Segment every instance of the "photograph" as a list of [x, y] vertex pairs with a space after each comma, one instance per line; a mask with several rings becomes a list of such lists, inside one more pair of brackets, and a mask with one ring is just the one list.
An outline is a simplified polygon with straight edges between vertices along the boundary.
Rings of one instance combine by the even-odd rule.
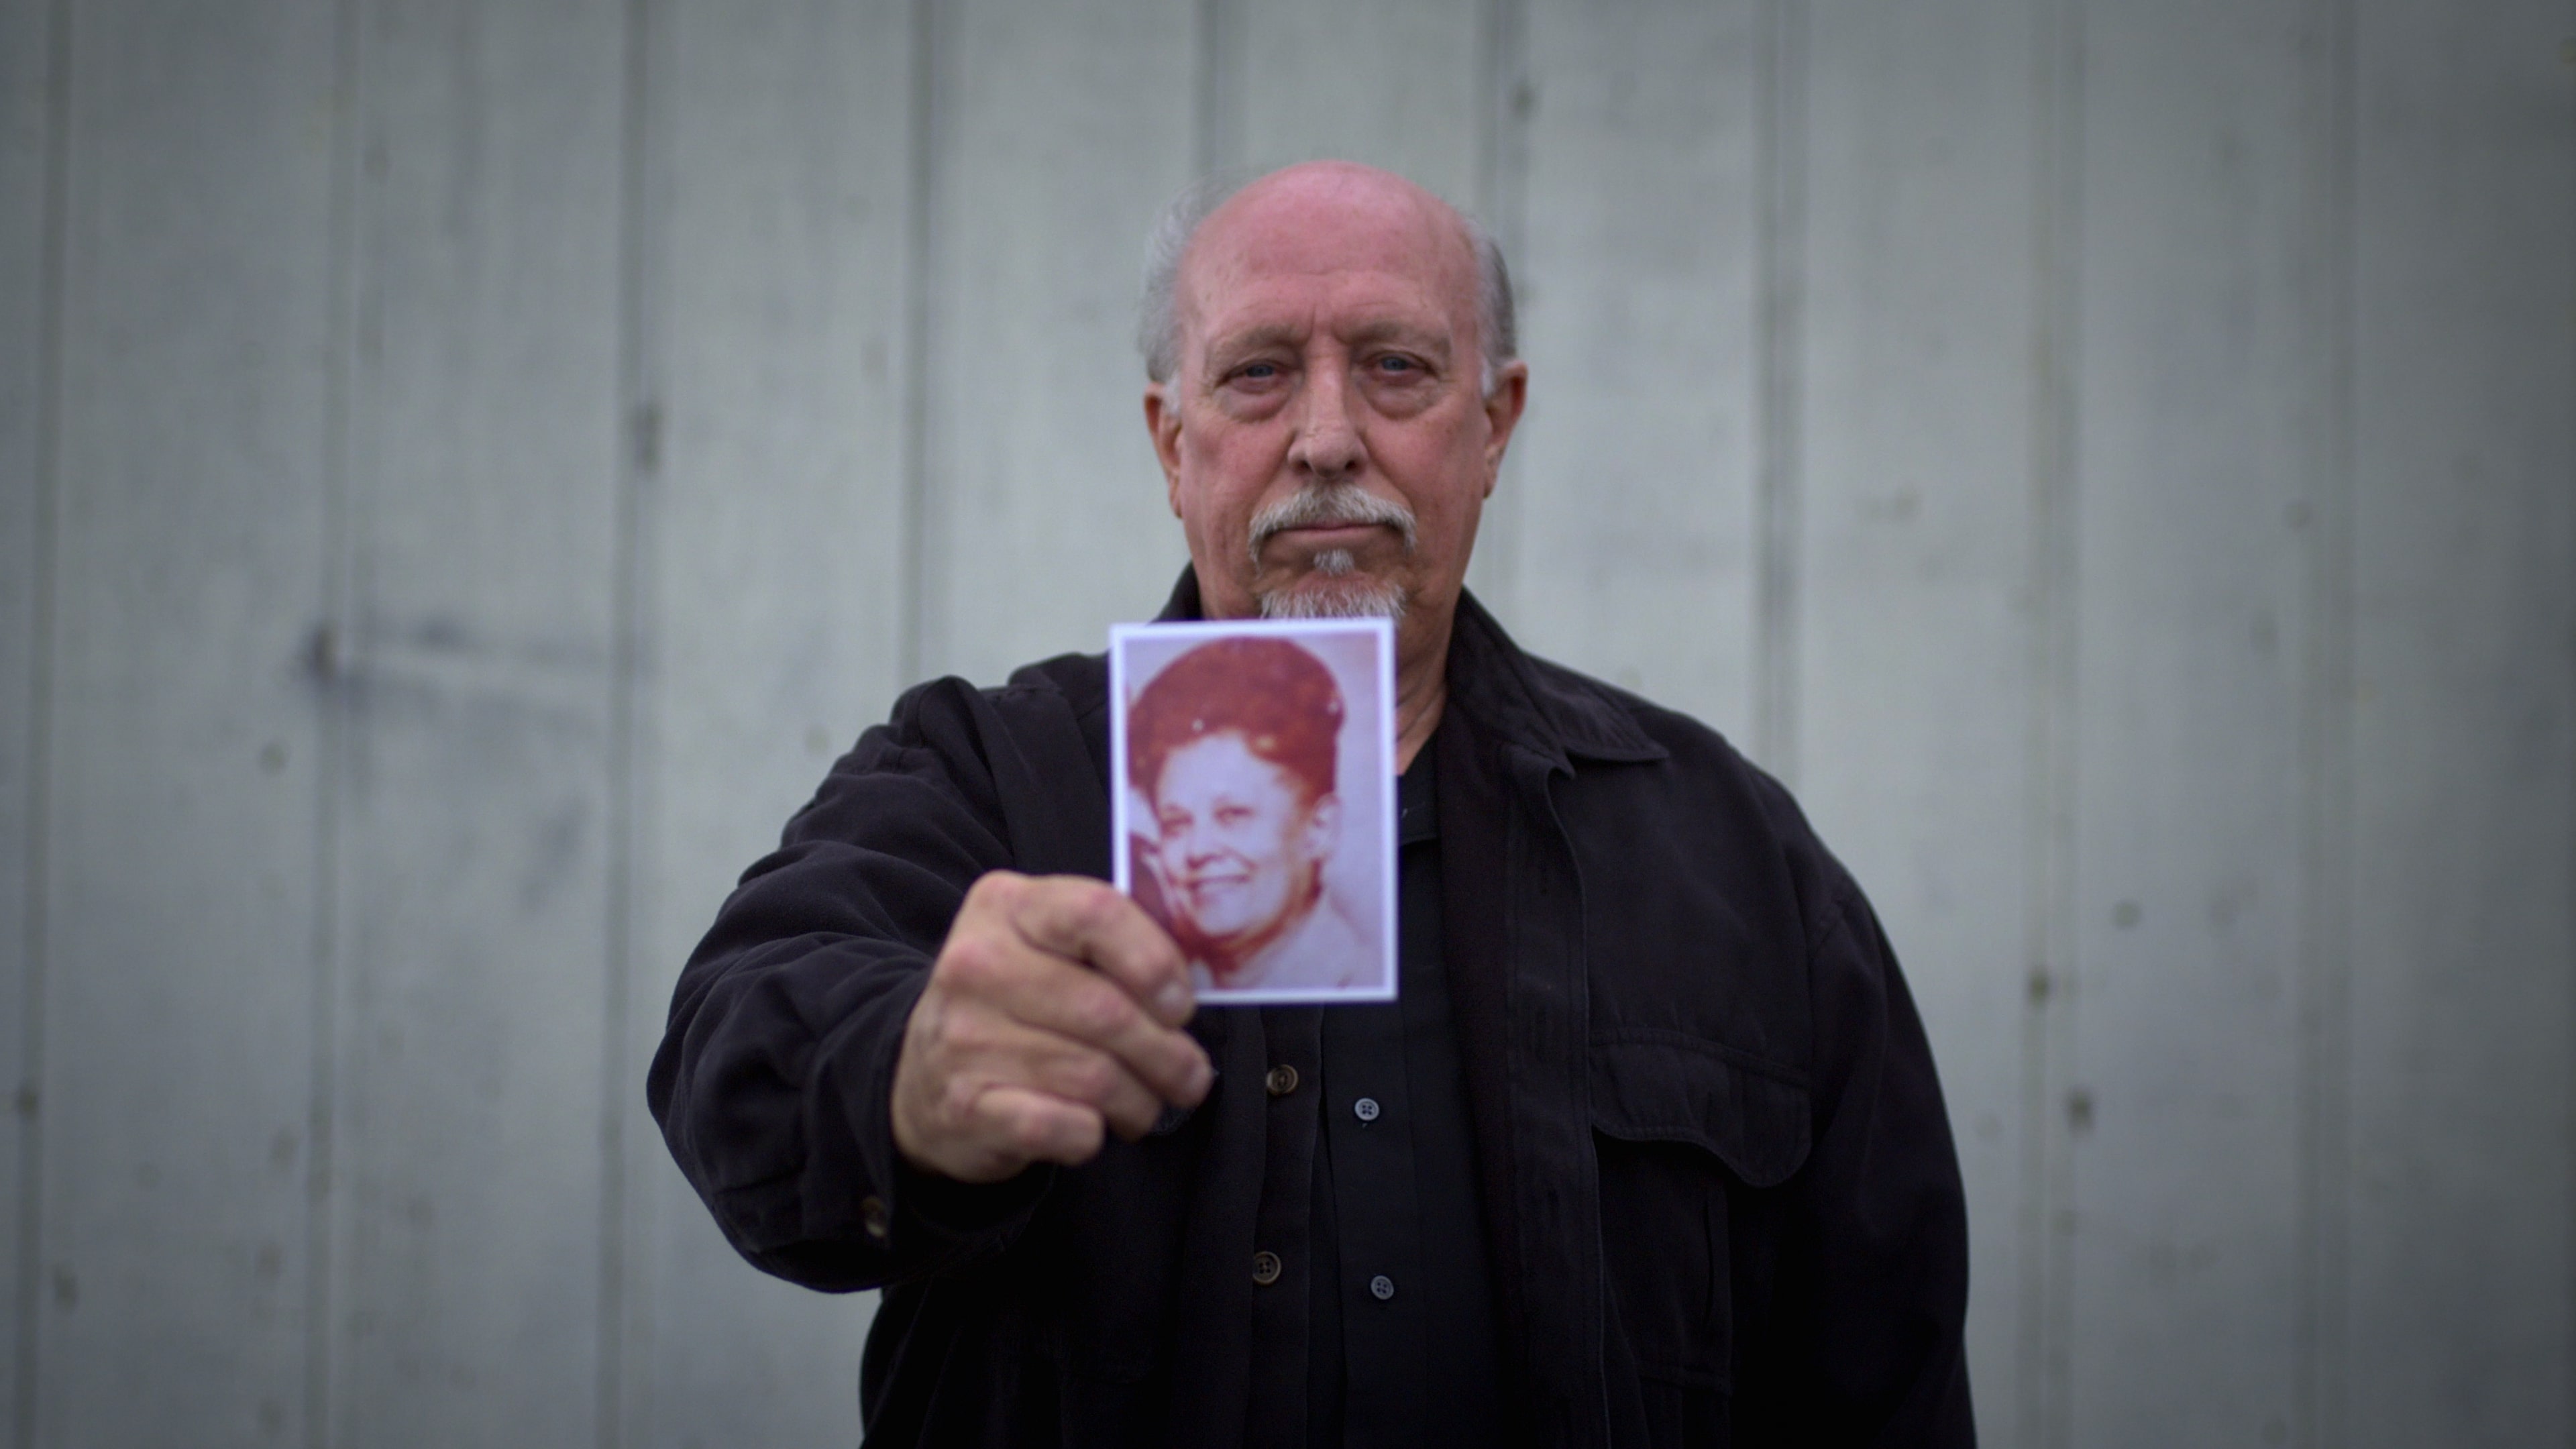
[[1393, 759], [1393, 631], [1384, 619], [1121, 625], [1111, 629], [1112, 751], [1124, 780], [1112, 794], [1115, 881], [1182, 945], [1203, 1004], [1266, 1004], [1393, 1000], [1397, 989]]

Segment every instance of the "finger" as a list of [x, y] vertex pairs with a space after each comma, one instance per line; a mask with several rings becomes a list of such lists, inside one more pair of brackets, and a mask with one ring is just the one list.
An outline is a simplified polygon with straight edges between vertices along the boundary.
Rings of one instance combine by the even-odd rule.
[[1082, 1043], [1110, 1055], [1161, 1100], [1193, 1107], [1204, 1098], [1214, 1075], [1202, 1046], [1186, 1033], [1163, 1025], [1147, 1015], [1130, 996], [1095, 973], [1047, 958], [1038, 958], [1028, 987], [998, 996], [997, 1001], [1019, 1023], [1038, 1031]]
[[1101, 1114], [1120, 1135], [1131, 1141], [1146, 1134], [1163, 1112], [1164, 1100], [1114, 1056], [1059, 1038], [1050, 1039], [1062, 1045], [1030, 1059], [1031, 1078], [1035, 1086], [1053, 1096], [1090, 1107]]
[[1196, 1003], [1185, 960], [1167, 932], [1137, 905], [1106, 883], [1077, 875], [1028, 879], [1012, 904], [1011, 920], [1027, 942], [1040, 950], [1090, 963], [1116, 982], [1167, 1026], [1178, 1027], [1191, 1017]]
[[1014, 1080], [999, 1080], [971, 1071], [948, 1072], [937, 1086], [918, 1085], [908, 1097], [899, 1091], [893, 1116], [897, 1146], [915, 1166], [967, 1183], [991, 1183], [1010, 1178], [1036, 1159], [1075, 1164], [1089, 1159], [1099, 1149], [1105, 1122], [1099, 1110]]
[[1099, 1111], [1123, 1135], [1133, 1139], [1148, 1131], [1163, 1109], [1163, 1099], [1113, 1055], [1066, 1036], [1033, 1028], [986, 1010], [955, 1013], [945, 1030], [941, 1050], [948, 1072], [965, 1080], [1029, 1088]]
[[1094, 1110], [1033, 1089], [997, 1084], [984, 1090], [977, 1099], [978, 1136], [985, 1138], [997, 1152], [1020, 1162], [1047, 1161], [1076, 1167], [1099, 1153], [1105, 1138], [1103, 1117]]
[[[1135, 998], [1103, 973], [1034, 943], [1015, 926], [997, 929], [997, 923], [1014, 922], [1022, 911], [1045, 912], [1045, 898], [1071, 894], [1037, 887], [1099, 884], [1068, 880], [1036, 881], [995, 873], [980, 880], [970, 901], [977, 916], [954, 931], [934, 970], [934, 989], [945, 995], [985, 1003], [1031, 1027], [1086, 1042], [1114, 1055], [1163, 1100], [1191, 1107], [1203, 1099], [1214, 1076], [1204, 1051], [1188, 1035], [1149, 1016]], [[1108, 891], [1106, 902], [1133, 911], [1133, 904]]]

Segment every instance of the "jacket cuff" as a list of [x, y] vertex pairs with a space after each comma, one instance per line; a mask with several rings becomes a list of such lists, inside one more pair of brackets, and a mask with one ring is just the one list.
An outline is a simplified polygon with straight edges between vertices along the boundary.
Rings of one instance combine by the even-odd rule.
[[822, 1054], [816, 1103], [839, 1103], [848, 1156], [857, 1166], [856, 1181], [816, 1182], [833, 1200], [807, 1203], [808, 1222], [854, 1224], [864, 1248], [886, 1255], [897, 1277], [931, 1271], [1003, 1246], [1031, 1214], [1053, 1178], [1053, 1168], [1039, 1164], [997, 1184], [967, 1184], [916, 1168], [895, 1143], [891, 1115], [893, 1080], [907, 1022], [928, 978], [925, 971], [872, 1004], [864, 1019], [847, 1022]]

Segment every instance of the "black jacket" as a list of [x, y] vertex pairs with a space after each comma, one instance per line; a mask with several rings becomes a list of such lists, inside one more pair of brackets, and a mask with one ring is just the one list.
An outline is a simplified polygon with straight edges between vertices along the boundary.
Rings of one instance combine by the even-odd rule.
[[[1971, 1443], [1962, 1340], [1967, 1255], [1961, 1189], [1933, 1063], [1903, 980], [1867, 903], [1780, 788], [1701, 724], [1520, 652], [1471, 598], [1460, 605], [1437, 748], [1446, 945], [1515, 1414], [1532, 1442], [1570, 1445]], [[1251, 1351], [1253, 1223], [1262, 1188], [1265, 1052], [1258, 1010], [1206, 1008], [1191, 1024], [1220, 1074], [1198, 1110], [1079, 1169], [1036, 1168], [999, 1187], [969, 1188], [913, 1173], [893, 1146], [887, 1100], [905, 1020], [967, 886], [990, 868], [1109, 875], [1107, 680], [1101, 656], [1066, 656], [1024, 669], [997, 691], [946, 679], [916, 688], [846, 756], [732, 897], [682, 974], [648, 1091], [673, 1153], [737, 1249], [764, 1270], [826, 1291], [886, 1287], [862, 1370], [869, 1441], [891, 1444], [1241, 1444]], [[1187, 574], [1165, 617], [1196, 617], [1196, 587]]]

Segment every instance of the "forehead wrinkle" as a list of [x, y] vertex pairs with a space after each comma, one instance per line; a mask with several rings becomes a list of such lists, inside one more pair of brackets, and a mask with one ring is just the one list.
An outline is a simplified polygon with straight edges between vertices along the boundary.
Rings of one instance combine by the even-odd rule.
[[[1402, 288], [1422, 290], [1454, 336], [1471, 336], [1477, 327], [1477, 259], [1464, 222], [1453, 207], [1401, 177], [1336, 162], [1287, 169], [1255, 183], [1211, 213], [1187, 246], [1178, 265], [1174, 321], [1212, 350], [1217, 331], [1205, 325], [1226, 296], [1266, 275], [1361, 274], [1396, 279]], [[1322, 198], [1332, 216], [1317, 225], [1297, 212]]]
[[1343, 346], [1356, 348], [1393, 341], [1419, 350], [1445, 371], [1461, 339], [1462, 319], [1423, 288], [1420, 277], [1374, 270], [1351, 275], [1322, 298], [1290, 294], [1286, 316], [1277, 309], [1279, 300], [1258, 277], [1244, 277], [1242, 268], [1230, 268], [1227, 277], [1206, 279], [1202, 295], [1190, 297], [1184, 335], [1193, 340], [1205, 365], [1221, 368], [1255, 353], [1274, 349], [1304, 350], [1319, 330]]
[[[1400, 343], [1431, 355], [1434, 361], [1446, 365], [1452, 353], [1452, 340], [1447, 331], [1399, 317], [1381, 317], [1333, 331], [1334, 338], [1347, 346], [1360, 347], [1384, 343]], [[1206, 353], [1219, 363], [1275, 348], [1297, 348], [1313, 334], [1310, 325], [1274, 320], [1254, 324], [1238, 331], [1210, 339]]]

